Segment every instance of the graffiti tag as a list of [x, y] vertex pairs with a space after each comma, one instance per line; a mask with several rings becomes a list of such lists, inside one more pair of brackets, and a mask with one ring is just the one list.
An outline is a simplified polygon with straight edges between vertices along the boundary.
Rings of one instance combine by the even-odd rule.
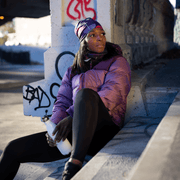
[[55, 67], [56, 73], [60, 80], [62, 80], [62, 77], [59, 72], [58, 65], [59, 62], [62, 57], [62, 56], [67, 55], [73, 55], [71, 56], [75, 57], [75, 54], [69, 51], [65, 51], [63, 52], [57, 56], [55, 64]]
[[[29, 105], [32, 101], [37, 100], [38, 102], [38, 106], [34, 108], [35, 111], [40, 108], [44, 108], [45, 110], [45, 115], [49, 117], [52, 115], [47, 115], [48, 110], [45, 108], [49, 108], [51, 105], [51, 99], [49, 98], [53, 98], [54, 100], [53, 105], [56, 101], [56, 98], [57, 94], [55, 93], [57, 88], [61, 87], [59, 86], [61, 85], [55, 82], [50, 85], [50, 96], [52, 97], [49, 97], [43, 89], [39, 86], [36, 88], [33, 87], [29, 85], [26, 85], [25, 95], [23, 95], [23, 98], [29, 102]], [[61, 58], [65, 55], [73, 55], [71, 56], [75, 57], [75, 54], [69, 51], [65, 51], [61, 53], [57, 56], [55, 63], [55, 70], [57, 75], [60, 80], [62, 80], [62, 76], [61, 76], [59, 71], [58, 64]]]
[[[94, 21], [96, 18], [96, 11], [92, 8], [88, 7], [89, 3], [90, 5], [91, 0], [71, 0], [69, 4], [68, 5], [67, 10], [66, 12], [68, 17], [71, 19], [75, 20], [83, 18], [85, 19], [86, 18], [85, 13], [86, 12], [92, 12], [94, 16], [93, 17]], [[70, 9], [72, 6], [75, 1], [77, 3], [74, 8], [74, 10], [73, 8], [74, 12], [78, 15], [76, 16], [75, 16], [71, 13]]]
[[[33, 100], [37, 99], [38, 103], [38, 106], [34, 108], [35, 111], [40, 108], [45, 108], [50, 107], [51, 103], [50, 99], [47, 94], [43, 91], [43, 89], [39, 86], [36, 88], [31, 87], [33, 86], [27, 85], [26, 84], [27, 89], [25, 90], [26, 92], [25, 97], [23, 94], [23, 98], [28, 101], [29, 101], [29, 105]], [[43, 102], [47, 102], [47, 103], [43, 105], [42, 101], [44, 97], [45, 97], [47, 101], [43, 101]]]
[[57, 98], [56, 99], [56, 95], [53, 94], [53, 89], [56, 85], [59, 89], [60, 85], [57, 83], [53, 83], [52, 85], [51, 83], [50, 90], [51, 97], [55, 99], [54, 103], [55, 103]]

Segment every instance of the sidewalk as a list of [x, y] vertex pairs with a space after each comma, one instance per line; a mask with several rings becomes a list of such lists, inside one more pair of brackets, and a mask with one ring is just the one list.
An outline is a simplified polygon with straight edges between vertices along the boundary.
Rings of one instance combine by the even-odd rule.
[[5, 65], [1, 65], [0, 68], [0, 90], [10, 88], [21, 87], [30, 83], [30, 82], [34, 82], [39, 80], [40, 79], [44, 79], [44, 66], [42, 65], [17, 65], [7, 64]]
[[[44, 75], [43, 71], [44, 67], [39, 65], [28, 65], [30, 66], [22, 65], [13, 65], [9, 64], [3, 65], [1, 63], [0, 68], [0, 156], [4, 149], [11, 140], [31, 134], [41, 132], [46, 130], [41, 121], [39, 117], [24, 116], [23, 111], [23, 98], [22, 89], [23, 85], [26, 85], [32, 82], [37, 81], [44, 79]], [[23, 180], [29, 175], [40, 168], [44, 163], [27, 163], [21, 165], [16, 180]]]

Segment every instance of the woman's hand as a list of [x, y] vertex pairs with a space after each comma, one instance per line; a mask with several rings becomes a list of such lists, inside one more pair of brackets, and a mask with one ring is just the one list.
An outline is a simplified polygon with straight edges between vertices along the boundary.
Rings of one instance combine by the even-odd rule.
[[48, 143], [50, 147], [55, 147], [56, 145], [56, 144], [53, 140], [49, 135], [48, 132], [45, 134], [47, 139], [47, 143]]
[[60, 140], [63, 139], [63, 141], [66, 139], [69, 133], [72, 129], [72, 118], [73, 117], [69, 116], [65, 118], [58, 123], [55, 128], [53, 132], [53, 135], [57, 134], [56, 135], [56, 136], [54, 140], [55, 143], [58, 142], [62, 141]]

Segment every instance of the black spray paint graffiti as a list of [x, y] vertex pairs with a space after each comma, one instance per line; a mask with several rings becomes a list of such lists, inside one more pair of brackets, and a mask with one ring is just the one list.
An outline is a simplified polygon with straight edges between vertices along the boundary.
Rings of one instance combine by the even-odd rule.
[[[55, 67], [56, 73], [59, 79], [62, 80], [62, 76], [61, 76], [59, 71], [58, 64], [61, 58], [65, 55], [73, 55], [71, 56], [75, 57], [75, 54], [69, 51], [64, 51], [64, 52], [58, 55], [55, 62]], [[53, 94], [53, 90], [54, 86], [56, 86], [60, 87], [61, 86], [57, 83], [53, 83], [52, 85], [51, 83], [50, 90], [51, 97], [55, 99], [56, 102], [56, 95]]]
[[53, 83], [52, 85], [51, 83], [50, 89], [50, 93], [51, 97], [55, 99], [54, 104], [56, 100], [56, 95], [53, 94], [53, 88], [56, 86], [60, 87], [61, 86], [57, 83]]
[[[39, 85], [37, 88], [33, 88], [32, 86], [28, 85], [26, 85], [27, 89], [25, 90], [26, 94], [27, 95], [23, 96], [24, 99], [28, 101], [29, 101], [29, 105], [33, 100], [37, 99], [39, 103], [38, 102], [38, 106], [33, 109], [36, 110], [40, 108], [46, 108], [50, 106], [51, 104], [50, 98], [48, 96]], [[47, 104], [48, 105], [42, 105], [42, 100], [45, 99], [45, 97], [47, 101], [48, 99]]]
[[71, 56], [75, 57], [74, 53], [73, 53], [69, 51], [64, 51], [63, 53], [59, 54], [57, 58], [56, 57], [55, 67], [56, 73], [60, 80], [62, 80], [62, 78], [59, 72], [58, 66], [59, 60], [63, 57], [61, 56], [68, 55], [73, 55]]
[[[36, 99], [39, 102], [37, 107], [34, 108], [35, 111], [40, 108], [47, 108], [51, 106], [51, 101], [49, 97], [43, 89], [39, 86], [36, 88], [33, 87], [29, 85], [26, 85], [27, 89], [24, 91], [26, 92], [24, 96], [23, 94], [23, 98], [28, 101], [29, 101], [29, 104], [34, 100]], [[71, 56], [75, 57], [75, 54], [69, 51], [65, 51], [63, 52], [57, 56], [55, 63], [55, 70], [57, 75], [60, 80], [62, 80], [62, 76], [61, 76], [59, 71], [58, 64], [61, 58], [65, 55], [73, 55]], [[53, 99], [55, 99], [54, 104], [56, 100], [56, 95], [53, 94], [53, 88], [55, 87], [59, 87], [61, 86], [57, 83], [55, 82], [50, 85], [50, 94]], [[45, 116], [49, 116], [50, 117], [52, 115], [47, 115], [48, 111], [49, 110], [45, 109]], [[47, 102], [47, 104], [42, 104], [42, 102]], [[43, 101], [43, 99], [45, 100], [46, 98], [46, 101]]]

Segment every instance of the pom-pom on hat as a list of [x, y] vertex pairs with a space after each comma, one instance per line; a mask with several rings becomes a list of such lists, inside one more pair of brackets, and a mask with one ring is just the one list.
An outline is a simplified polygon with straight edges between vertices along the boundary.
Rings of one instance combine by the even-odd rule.
[[86, 18], [86, 19], [79, 21], [75, 27], [76, 28], [74, 30], [76, 35], [79, 39], [81, 43], [82, 41], [92, 29], [96, 28], [100, 28], [103, 29], [100, 23], [99, 23], [91, 18]]

